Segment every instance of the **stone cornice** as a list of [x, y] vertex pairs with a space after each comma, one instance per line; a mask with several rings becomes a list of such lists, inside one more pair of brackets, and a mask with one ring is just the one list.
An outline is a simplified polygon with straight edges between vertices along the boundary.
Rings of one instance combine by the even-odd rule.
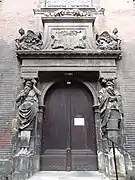
[[59, 10], [62, 9], [60, 10], [65, 9], [65, 10], [72, 9], [78, 9], [84, 12], [90, 11], [91, 13], [95, 15], [99, 14], [104, 15], [105, 9], [103, 8], [101, 8], [97, 10], [94, 8], [40, 8], [38, 9], [33, 9], [34, 13], [35, 14], [44, 15], [46, 12], [51, 13], [52, 13], [58, 10], [59, 9]]
[[48, 59], [65, 58], [71, 58], [84, 59], [88, 58], [97, 59], [117, 59], [117, 60], [121, 58], [121, 51], [119, 50], [100, 50], [84, 51], [26, 51], [19, 50], [15, 52], [17, 53], [18, 59], [23, 59], [27, 58], [30, 59], [34, 58], [39, 59], [45, 58], [44, 59], [50, 58]]
[[42, 16], [44, 17], [41, 17], [43, 23], [58, 23], [59, 22], [64, 23], [65, 21], [65, 23], [69, 22], [73, 22], [73, 21], [77, 23], [84, 22], [84, 23], [87, 22], [93, 22], [93, 24], [96, 18], [95, 16], [91, 16], [85, 17], [84, 16], [78, 17], [67, 17], [69, 18], [65, 17], [54, 17], [56, 18], [52, 17]]

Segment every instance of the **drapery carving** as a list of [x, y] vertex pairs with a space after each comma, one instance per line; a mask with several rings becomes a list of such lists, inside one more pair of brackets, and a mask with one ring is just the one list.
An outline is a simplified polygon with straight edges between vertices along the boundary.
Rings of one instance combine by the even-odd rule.
[[115, 28], [112, 33], [112, 35], [111, 35], [106, 31], [105, 30], [102, 34], [98, 35], [97, 33], [96, 38], [96, 44], [99, 49], [104, 50], [120, 50], [121, 48], [121, 41], [118, 36], [118, 34], [117, 36], [118, 32], [117, 28]]
[[21, 28], [18, 32], [19, 32], [20, 36], [19, 38], [15, 40], [16, 44], [16, 49], [19, 50], [39, 50], [43, 49], [44, 45], [43, 47], [42, 34], [40, 33], [35, 33], [31, 30], [28, 30], [26, 34], [25, 35], [25, 31]]
[[[123, 119], [123, 115], [121, 101], [121, 97], [117, 90], [114, 87], [114, 79], [108, 79], [100, 78], [99, 81], [102, 87], [100, 91], [99, 92], [99, 97], [100, 107], [99, 105], [100, 113], [101, 125], [102, 135], [108, 135], [106, 134], [110, 131], [115, 131], [117, 132], [120, 128], [121, 120]], [[113, 133], [110, 135], [113, 136]], [[117, 135], [115, 134], [114, 134], [115, 136]], [[111, 137], [114, 138], [116, 137]]]
[[38, 109], [38, 96], [42, 94], [41, 93], [36, 87], [36, 80], [32, 79], [34, 80], [29, 80], [25, 82], [24, 88], [17, 97], [16, 100], [16, 102], [18, 107], [17, 118], [19, 122], [19, 129], [22, 130], [29, 126], [33, 120], [36, 116]]

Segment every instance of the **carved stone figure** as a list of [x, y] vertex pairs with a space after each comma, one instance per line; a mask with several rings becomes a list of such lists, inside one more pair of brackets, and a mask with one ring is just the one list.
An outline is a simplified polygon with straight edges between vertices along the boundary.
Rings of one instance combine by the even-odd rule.
[[20, 37], [14, 41], [16, 41], [16, 46], [17, 50], [39, 50], [43, 49], [44, 46], [43, 45], [42, 37], [41, 33], [34, 33], [34, 32], [30, 30], [29, 29], [25, 35], [25, 31], [22, 28], [18, 31], [20, 35]]
[[112, 33], [112, 35], [111, 35], [106, 31], [105, 31], [100, 35], [97, 34], [96, 37], [96, 44], [99, 49], [104, 50], [120, 50], [121, 48], [120, 43], [121, 45], [121, 40], [119, 38], [117, 34], [118, 34], [118, 32], [117, 28], [115, 28]]
[[17, 118], [19, 121], [19, 129], [22, 130], [29, 126], [35, 117], [37, 113], [38, 109], [38, 95], [41, 95], [41, 93], [36, 87], [36, 82], [33, 78], [33, 80], [29, 81], [31, 80], [26, 81], [24, 89], [22, 90], [16, 99], [16, 101], [18, 108]]
[[36, 117], [38, 110], [38, 96], [42, 94], [41, 93], [36, 87], [36, 83], [37, 83], [35, 79], [31, 79], [33, 80], [29, 80], [25, 81], [24, 89], [23, 89], [17, 97], [16, 99], [16, 103], [18, 107], [17, 118], [12, 121], [12, 128], [14, 133], [13, 136], [15, 151], [15, 156], [25, 155], [29, 155], [30, 153], [34, 151], [34, 145], [33, 147], [34, 141], [32, 137], [31, 136], [31, 132], [35, 129], [33, 128], [34, 122], [35, 119], [36, 121]]
[[64, 48], [64, 50], [74, 50], [75, 48], [84, 49], [86, 48], [86, 37], [83, 33], [82, 31], [72, 30], [65, 30], [61, 31], [57, 31], [54, 36], [53, 34], [52, 36], [52, 40], [53, 40], [51, 45], [52, 49], [55, 49]]
[[117, 142], [118, 130], [120, 129], [120, 125], [121, 121], [123, 118], [123, 114], [121, 104], [121, 97], [119, 93], [118, 93], [114, 87], [114, 79], [108, 79], [100, 78], [99, 81], [102, 87], [102, 88], [99, 92], [99, 100], [100, 104], [99, 108], [100, 110], [101, 128], [103, 137], [106, 136], [107, 136]]

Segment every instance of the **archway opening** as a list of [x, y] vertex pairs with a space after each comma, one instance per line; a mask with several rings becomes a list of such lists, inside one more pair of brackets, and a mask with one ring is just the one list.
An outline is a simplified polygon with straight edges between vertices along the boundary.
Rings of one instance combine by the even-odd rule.
[[41, 162], [41, 170], [52, 170], [52, 171], [56, 170], [81, 171], [87, 171], [85, 170], [92, 171], [97, 170], [97, 156], [96, 137], [95, 122], [94, 117], [93, 106], [94, 102], [92, 94], [84, 84], [74, 80], [72, 81], [65, 81], [56, 83], [50, 87], [47, 92], [44, 100], [45, 106], [44, 119], [42, 125], [42, 133]]

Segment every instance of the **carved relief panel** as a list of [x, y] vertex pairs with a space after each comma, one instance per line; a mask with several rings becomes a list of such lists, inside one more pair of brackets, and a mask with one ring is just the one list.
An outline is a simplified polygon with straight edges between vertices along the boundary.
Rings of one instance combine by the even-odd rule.
[[80, 30], [76, 30], [70, 29], [72, 30], [68, 29], [70, 30], [61, 30], [53, 31], [53, 34], [56, 34], [51, 36], [52, 40], [51, 47], [52, 49], [56, 49], [63, 48], [65, 50], [71, 50], [69, 49], [73, 50], [77, 48], [80, 49], [86, 49], [87, 45], [86, 36], [84, 31]]
[[55, 24], [48, 23], [48, 28], [46, 28], [44, 33], [45, 39], [45, 49], [50, 50], [86, 50], [93, 49], [94, 47], [93, 41], [94, 42], [92, 35], [92, 28], [90, 24], [86, 24], [80, 25], [82, 24], [76, 23], [71, 25], [68, 23], [64, 23], [63, 26], [60, 26], [60, 24], [57, 24], [57, 28]]

